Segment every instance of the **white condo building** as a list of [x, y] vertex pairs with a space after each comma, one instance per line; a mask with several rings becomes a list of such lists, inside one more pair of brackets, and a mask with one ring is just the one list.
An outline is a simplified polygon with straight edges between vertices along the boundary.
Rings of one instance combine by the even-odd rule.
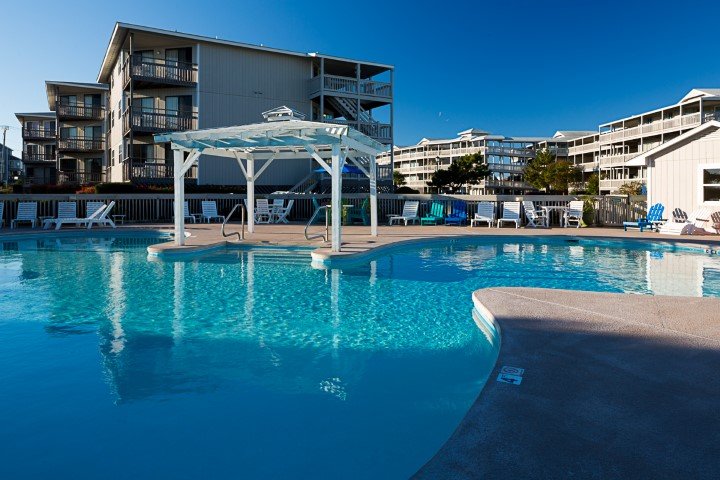
[[[465, 155], [479, 153], [483, 156], [483, 161], [488, 165], [491, 175], [479, 184], [471, 187], [468, 194], [522, 194], [533, 189], [523, 181], [523, 173], [525, 166], [530, 159], [534, 158], [538, 143], [546, 139], [535, 137], [507, 137], [476, 129], [469, 129], [458, 133], [457, 138], [447, 139], [434, 139], [424, 138], [415, 145], [403, 147], [394, 147], [394, 169], [405, 175], [406, 186], [425, 194], [431, 192], [427, 184], [436, 170], [448, 168], [453, 161]], [[378, 165], [390, 165], [392, 156], [390, 152], [378, 156]]]

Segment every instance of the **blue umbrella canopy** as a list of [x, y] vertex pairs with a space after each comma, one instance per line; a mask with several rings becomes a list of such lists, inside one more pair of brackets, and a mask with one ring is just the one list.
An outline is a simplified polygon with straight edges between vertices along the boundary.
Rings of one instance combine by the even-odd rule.
[[[344, 165], [341, 173], [346, 174], [363, 174], [362, 170], [360, 170], [357, 166], [349, 165]], [[316, 172], [322, 173], [326, 172], [325, 168], [320, 167], [314, 170]]]

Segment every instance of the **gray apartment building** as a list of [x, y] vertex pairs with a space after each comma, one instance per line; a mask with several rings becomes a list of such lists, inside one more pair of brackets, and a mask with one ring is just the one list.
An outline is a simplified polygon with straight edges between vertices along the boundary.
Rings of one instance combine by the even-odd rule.
[[55, 112], [36, 112], [34, 113], [16, 113], [16, 117], [21, 124], [22, 132], [23, 148], [21, 156], [24, 168], [24, 182], [29, 185], [38, 184], [44, 185], [49, 184], [55, 184], [57, 180], [57, 129]]
[[[263, 122], [262, 112], [284, 105], [304, 114], [310, 120], [349, 125], [388, 146], [393, 144], [393, 66], [311, 53], [302, 53], [135, 25], [116, 23], [95, 83], [47, 82], [49, 108], [57, 114], [57, 180], [61, 183], [92, 183], [100, 181], [150, 183], [163, 183], [172, 181], [172, 155], [167, 145], [154, 143], [153, 134]], [[198, 166], [187, 174], [201, 184], [245, 184], [236, 161], [206, 162], [201, 158]], [[264, 174], [260, 183], [276, 189], [290, 189], [308, 176], [315, 166], [309, 157], [307, 164], [276, 162]], [[34, 149], [29, 137], [24, 148]]]

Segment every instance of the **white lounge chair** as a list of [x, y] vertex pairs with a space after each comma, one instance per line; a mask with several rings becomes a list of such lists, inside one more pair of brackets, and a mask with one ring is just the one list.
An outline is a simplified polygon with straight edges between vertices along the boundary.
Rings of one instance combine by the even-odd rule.
[[[57, 222], [61, 222], [65, 219], [73, 219], [77, 218], [77, 206], [76, 202], [58, 202], [58, 214], [57, 218], [53, 218], [45, 219], [42, 226], [43, 229], [48, 229]], [[60, 225], [63, 223], [57, 223]]]
[[280, 212], [284, 209], [284, 200], [281, 198], [275, 198], [269, 206], [273, 224], [279, 216]]
[[564, 215], [564, 225], [567, 229], [571, 223], [574, 223], [577, 229], [581, 226], [583, 214], [584, 201], [580, 200], [581, 201], [572, 201], [570, 202], [567, 210]]
[[31, 228], [35, 228], [37, 221], [37, 202], [19, 202], [18, 207], [16, 218], [11, 221], [11, 229], [14, 229], [17, 224], [21, 222], [28, 222], [31, 224]]
[[418, 213], [419, 205], [419, 201], [405, 201], [401, 215], [389, 215], [389, 225], [403, 221], [405, 226], [407, 226], [409, 222], [416, 223], [420, 220]]
[[707, 233], [714, 233], [713, 230], [715, 230], [714, 219], [720, 210], [720, 203], [716, 202], [712, 203], [706, 202], [688, 215], [685, 221], [679, 221], [667, 222], [660, 228], [659, 233], [673, 235], [687, 235]]
[[474, 215], [470, 222], [471, 227], [484, 222], [488, 223], [488, 228], [492, 227], [495, 222], [495, 207], [494, 203], [490, 202], [479, 202], [477, 206], [477, 211]]
[[115, 201], [111, 201], [106, 208], [102, 210], [99, 214], [91, 218], [85, 220], [88, 229], [91, 229], [93, 225], [104, 226], [109, 226], [116, 229], [116, 226], [112, 219], [108, 218], [109, 213], [111, 212], [115, 204]]
[[535, 228], [540, 227], [548, 227], [548, 220], [543, 211], [541, 210], [536, 210], [533, 201], [522, 201], [525, 214], [527, 221], [527, 226]]
[[215, 201], [202, 201], [201, 207], [202, 209], [202, 219], [208, 223], [215, 219], [225, 222], [225, 216], [219, 215], [217, 211], [217, 205]]
[[91, 218], [100, 214], [95, 215], [97, 211], [101, 209], [103, 210], [108, 206], [104, 202], [100, 201], [88, 201], [86, 204], [86, 214], [85, 218]]
[[287, 218], [294, 204], [294, 199], [289, 199], [287, 206], [284, 206], [276, 215], [276, 220], [275, 218], [276, 223], [289, 223]]
[[254, 211], [254, 215], [255, 223], [260, 224], [267, 224], [271, 223], [272, 219], [272, 214], [269, 203], [267, 199], [256, 199], [256, 207]]
[[500, 228], [501, 225], [506, 222], [515, 223], [515, 228], [519, 228], [520, 224], [520, 202], [503, 202], [503, 208], [502, 217], [497, 220], [497, 228]]
[[4, 224], [4, 202], [0, 202], [0, 228], [2, 228]]
[[[70, 218], [70, 217], [51, 219], [46, 220], [43, 228], [49, 228], [50, 225], [55, 225], [55, 230], [60, 230], [63, 224], [74, 224], [78, 226], [88, 225], [91, 220], [97, 218], [105, 212], [108, 206], [101, 202], [91, 202], [94, 203], [100, 203], [100, 207], [96, 209], [96, 205], [88, 205], [86, 210], [92, 213], [84, 218]], [[47, 223], [48, 227], [45, 227]]]

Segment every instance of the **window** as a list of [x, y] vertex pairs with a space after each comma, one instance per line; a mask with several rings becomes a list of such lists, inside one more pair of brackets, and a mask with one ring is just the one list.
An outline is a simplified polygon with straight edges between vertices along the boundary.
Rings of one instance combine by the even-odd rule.
[[116, 164], [115, 151], [114, 149], [111, 149], [110, 156], [110, 161], [112, 165]]
[[63, 139], [76, 138], [77, 136], [77, 128], [75, 127], [62, 127], [60, 130], [60, 138]]
[[702, 196], [701, 201], [720, 201], [720, 165], [712, 168], [702, 168]]

